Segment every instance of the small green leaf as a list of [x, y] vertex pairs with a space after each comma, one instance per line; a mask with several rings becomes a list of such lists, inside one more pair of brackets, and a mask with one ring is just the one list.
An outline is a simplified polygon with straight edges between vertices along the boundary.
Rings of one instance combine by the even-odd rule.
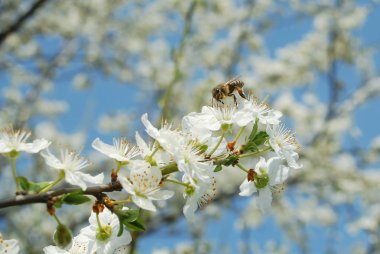
[[130, 209], [128, 210], [123, 210], [115, 211], [115, 213], [119, 218], [122, 222], [122, 223], [127, 222], [133, 222], [137, 220], [139, 216], [140, 210], [138, 209]]
[[219, 164], [215, 167], [214, 172], [218, 172], [222, 170], [222, 166], [223, 165]]
[[133, 231], [145, 231], [145, 228], [142, 222], [138, 220], [131, 222], [123, 222], [124, 225], [129, 229]]
[[258, 146], [264, 144], [268, 137], [269, 137], [267, 133], [265, 131], [261, 131], [255, 136], [254, 140], [253, 140], [257, 147]]
[[255, 141], [249, 141], [244, 147], [244, 151], [247, 152], [245, 151], [250, 151], [255, 152], [253, 151], [258, 151], [259, 149], [255, 143], [253, 142]]
[[228, 166], [232, 165], [238, 160], [238, 156], [233, 154], [230, 154], [224, 161], [223, 165]]
[[91, 199], [83, 194], [81, 193], [75, 193], [75, 192], [67, 195], [62, 199], [63, 203], [71, 205], [78, 205], [86, 202], [91, 201]]
[[56, 208], [61, 208], [63, 203], [63, 198], [58, 198], [60, 199], [56, 200], [53, 206]]
[[257, 118], [253, 127], [250, 135], [248, 139], [249, 141], [253, 140], [256, 135], [258, 128], [258, 120]]
[[119, 216], [119, 228], [117, 236], [119, 237], [123, 234], [124, 226], [124, 225], [121, 220]]
[[25, 191], [29, 191], [30, 186], [28, 181], [25, 177], [21, 176], [18, 177], [22, 190], [23, 189]]
[[29, 184], [29, 190], [31, 191], [38, 192], [40, 191], [52, 183], [52, 181], [48, 182], [34, 182], [30, 181], [28, 182]]
[[208, 145], [204, 144], [202, 145], [200, 145], [199, 148], [199, 153], [202, 154], [206, 152], [208, 148]]

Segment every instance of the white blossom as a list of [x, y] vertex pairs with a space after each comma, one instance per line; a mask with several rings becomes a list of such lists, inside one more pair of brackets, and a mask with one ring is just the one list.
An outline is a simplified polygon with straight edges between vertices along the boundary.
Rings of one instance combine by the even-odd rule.
[[181, 135], [179, 131], [171, 130], [171, 125], [167, 124], [163, 124], [162, 128], [158, 129], [152, 125], [150, 121], [148, 119], [148, 114], [146, 113], [142, 115], [141, 120], [145, 127], [147, 134], [156, 140], [164, 150], [169, 151], [175, 151], [176, 149], [180, 149], [180, 147], [175, 147], [175, 144], [172, 143], [173, 140], [181, 139]]
[[27, 139], [30, 137], [31, 133], [24, 130], [19, 130], [15, 131], [12, 129], [6, 129], [1, 131], [0, 132], [0, 153], [21, 152], [33, 153], [37, 153], [42, 150], [46, 148], [50, 145], [50, 142], [44, 139], [36, 139], [31, 143], [27, 143]]
[[201, 131], [203, 132], [203, 136], [208, 133], [203, 131], [208, 129], [209, 133], [207, 137], [211, 136], [211, 132], [219, 131], [221, 128], [229, 129], [232, 124], [236, 125], [240, 127], [244, 127], [250, 122], [252, 121], [252, 117], [249, 111], [239, 109], [233, 106], [216, 106], [218, 107], [203, 106], [200, 113], [193, 112], [184, 117], [182, 121], [182, 127], [192, 133], [197, 133]]
[[174, 191], [162, 190], [161, 191], [160, 184], [162, 177], [161, 170], [155, 166], [151, 166], [148, 162], [141, 160], [134, 160], [130, 165], [130, 169], [131, 169], [129, 177], [120, 177], [119, 179], [123, 187], [128, 193], [132, 195], [132, 199], [135, 204], [140, 207], [147, 210], [155, 212], [156, 208], [152, 201], [155, 200], [165, 200], [170, 198], [174, 195]]
[[256, 192], [259, 192], [257, 204], [261, 211], [265, 213], [270, 211], [271, 207], [272, 197], [272, 190], [276, 189], [276, 186], [280, 185], [288, 178], [289, 168], [281, 165], [281, 158], [277, 157], [272, 157], [267, 161], [261, 157], [259, 162], [256, 165], [254, 170], [255, 174], [254, 178], [250, 181], [246, 178], [240, 186], [240, 191], [239, 195], [244, 196], [249, 196]]
[[257, 100], [257, 99], [250, 98], [249, 100], [246, 100], [242, 102], [239, 106], [243, 112], [244, 111], [248, 112], [248, 114], [244, 116], [246, 117], [252, 121], [255, 121], [257, 118], [261, 124], [272, 124], [276, 125], [280, 123], [280, 118], [282, 117], [282, 113], [280, 111], [272, 109], [266, 104]]
[[[80, 236], [89, 241], [89, 253], [93, 253], [112, 254], [117, 250], [127, 245], [132, 241], [131, 236], [128, 231], [124, 231], [122, 235], [118, 237], [119, 224], [119, 220], [117, 216], [109, 211], [108, 209], [104, 209], [103, 212], [99, 213], [99, 220], [102, 228], [100, 230], [97, 220], [96, 215], [93, 211], [89, 219], [90, 225], [80, 230]], [[99, 234], [102, 229], [104, 234]]]
[[298, 155], [295, 151], [298, 146], [293, 135], [282, 125], [272, 125], [274, 126], [267, 125], [266, 131], [269, 136], [269, 142], [271, 146], [274, 150], [278, 156], [286, 160], [290, 168], [296, 168], [296, 169], [301, 167], [301, 165], [297, 163]]
[[6, 240], [4, 240], [2, 235], [0, 232], [0, 253], [9, 254], [15, 254], [19, 253], [20, 249], [18, 245], [18, 241], [14, 239]]
[[47, 150], [41, 153], [45, 160], [46, 164], [54, 169], [59, 170], [63, 170], [65, 174], [65, 181], [73, 185], [80, 186], [84, 191], [87, 187], [89, 183], [91, 185], [103, 183], [104, 175], [103, 173], [99, 174], [96, 176], [92, 176], [89, 174], [87, 174], [80, 171], [88, 166], [89, 166], [89, 162], [85, 158], [81, 157], [74, 152], [67, 150], [69, 149], [64, 149], [60, 150], [60, 159], [53, 155], [48, 148]]
[[167, 163], [170, 159], [170, 155], [166, 152], [158, 147], [158, 145], [152, 144], [147, 144], [142, 138], [137, 131], [135, 135], [136, 143], [140, 151], [140, 153], [144, 159], [147, 158], [154, 161], [155, 162], [159, 165]]
[[139, 149], [135, 146], [129, 144], [125, 138], [116, 139], [115, 137], [113, 140], [113, 145], [109, 145], [103, 142], [98, 138], [96, 138], [92, 143], [92, 147], [98, 151], [113, 159], [117, 160], [116, 161], [124, 163], [124, 162], [128, 162], [133, 158], [139, 155]]
[[190, 178], [186, 175], [184, 175], [182, 181], [191, 185], [191, 187], [187, 189], [187, 191], [184, 195], [186, 199], [186, 202], [183, 209], [183, 212], [186, 218], [190, 221], [195, 221], [195, 213], [198, 207], [202, 207], [211, 201], [214, 197], [216, 193], [216, 184], [215, 179], [211, 179], [207, 182], [203, 181], [195, 181], [197, 184], [192, 184], [196, 179]]
[[[142, 116], [142, 120], [147, 130], [148, 134], [154, 138], [158, 141], [165, 151], [169, 153], [178, 166], [178, 170], [188, 175], [191, 182], [194, 183], [193, 177], [197, 178], [203, 181], [206, 181], [210, 179], [210, 175], [213, 170], [213, 166], [211, 161], [205, 161], [204, 156], [201, 156], [202, 152], [201, 148], [202, 144], [196, 142], [193, 137], [188, 134], [177, 131], [170, 130], [170, 128], [166, 127], [159, 129], [159, 130], [152, 125], [147, 118], [146, 114]], [[212, 145], [215, 145], [216, 140], [213, 139]]]

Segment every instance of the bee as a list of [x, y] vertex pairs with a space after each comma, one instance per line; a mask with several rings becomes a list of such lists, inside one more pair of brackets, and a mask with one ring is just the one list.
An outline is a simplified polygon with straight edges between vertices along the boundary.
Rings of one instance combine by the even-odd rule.
[[237, 104], [237, 100], [235, 95], [233, 94], [235, 90], [237, 91], [242, 98], [247, 99], [245, 95], [243, 90], [244, 82], [236, 78], [235, 78], [223, 83], [218, 85], [212, 89], [212, 93], [213, 99], [214, 99], [218, 102], [224, 103], [222, 100], [228, 96], [229, 97], [233, 97], [234, 99], [234, 103]]

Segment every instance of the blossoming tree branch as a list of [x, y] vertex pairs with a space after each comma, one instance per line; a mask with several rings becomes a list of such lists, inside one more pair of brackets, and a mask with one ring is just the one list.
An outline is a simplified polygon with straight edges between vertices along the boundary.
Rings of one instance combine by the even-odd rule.
[[[150, 121], [147, 114], [142, 115], [141, 120], [147, 133], [154, 142], [146, 142], [137, 131], [135, 137], [136, 146], [123, 138], [114, 138], [113, 144], [107, 144], [97, 137], [92, 143], [93, 148], [115, 162], [113, 169], [94, 176], [85, 171], [89, 165], [89, 161], [74, 151], [55, 147], [47, 140], [39, 138], [29, 143], [30, 131], [9, 129], [0, 132], [0, 152], [10, 160], [16, 196], [11, 199], [0, 201], [0, 208], [37, 203], [45, 203], [48, 214], [58, 223], [53, 236], [56, 246], [48, 246], [43, 249], [44, 253], [126, 253], [132, 240], [130, 231], [146, 231], [141, 215], [142, 211], [157, 212], [155, 201], [171, 199], [175, 192], [167, 188], [171, 185], [178, 185], [186, 202], [183, 208], [183, 213], [188, 220], [193, 221], [198, 208], [212, 201], [218, 185], [215, 179], [215, 174], [223, 174], [224, 170], [234, 170], [243, 171], [246, 176], [242, 181], [239, 196], [251, 196], [256, 192], [257, 206], [264, 214], [270, 212], [273, 192], [281, 192], [290, 171], [301, 167], [298, 162], [297, 143], [292, 132], [286, 129], [280, 120], [282, 113], [269, 107], [266, 103], [255, 98], [238, 98], [234, 97], [234, 103], [225, 103], [220, 100], [212, 106], [204, 106], [200, 112], [193, 112], [183, 117], [181, 127], [175, 127], [171, 124], [165, 123], [158, 129]], [[58, 178], [44, 182], [34, 182], [18, 174], [17, 159], [23, 153], [40, 154], [51, 169], [56, 171]], [[59, 218], [59, 209], [64, 205], [79, 205], [88, 202], [93, 203], [88, 226], [81, 229], [79, 234], [73, 238], [71, 230]], [[0, 235], [0, 251], [8, 253], [19, 253], [18, 240], [4, 240]], [[111, 196], [114, 191], [122, 192], [125, 198], [117, 200]], [[56, 185], [63, 181], [74, 187], [56, 188]]]

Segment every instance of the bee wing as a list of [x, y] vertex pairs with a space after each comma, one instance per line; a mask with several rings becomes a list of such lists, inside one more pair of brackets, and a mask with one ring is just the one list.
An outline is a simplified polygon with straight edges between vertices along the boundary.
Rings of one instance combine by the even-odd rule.
[[239, 76], [236, 76], [225, 83], [225, 84], [229, 84], [234, 82], [240, 80], [241, 75], [237, 75]]

